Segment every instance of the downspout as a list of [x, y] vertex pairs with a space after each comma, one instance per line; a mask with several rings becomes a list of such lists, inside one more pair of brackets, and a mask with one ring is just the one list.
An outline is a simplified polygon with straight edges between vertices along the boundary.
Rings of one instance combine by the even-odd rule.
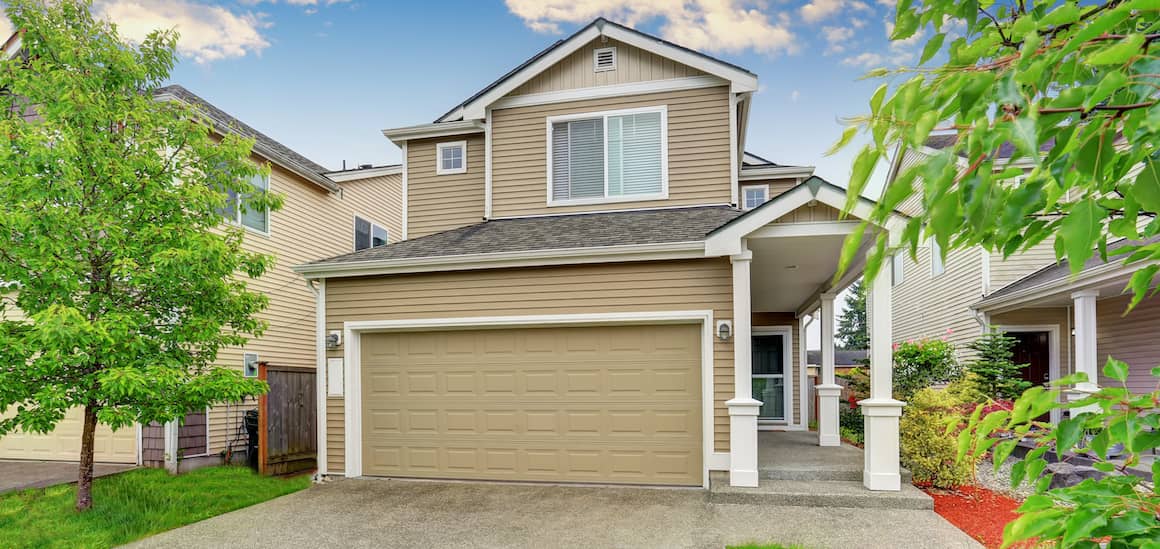
[[327, 418], [326, 399], [327, 391], [326, 382], [327, 378], [326, 363], [326, 321], [325, 278], [321, 279], [307, 279], [307, 285], [315, 296], [316, 305], [316, 423], [317, 427], [316, 458], [316, 473], [314, 477], [315, 482], [321, 482], [327, 473], [327, 458], [326, 435]]

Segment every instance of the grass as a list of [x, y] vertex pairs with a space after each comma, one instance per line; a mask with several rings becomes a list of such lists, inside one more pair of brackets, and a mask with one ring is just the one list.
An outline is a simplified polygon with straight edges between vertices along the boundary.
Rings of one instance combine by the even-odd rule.
[[160, 469], [140, 469], [95, 480], [93, 488], [94, 506], [89, 512], [79, 513], [74, 510], [76, 485], [64, 485], [0, 495], [0, 547], [112, 547], [304, 489], [311, 483], [308, 475], [288, 479], [262, 477], [243, 467], [223, 466], [199, 469], [175, 477]]

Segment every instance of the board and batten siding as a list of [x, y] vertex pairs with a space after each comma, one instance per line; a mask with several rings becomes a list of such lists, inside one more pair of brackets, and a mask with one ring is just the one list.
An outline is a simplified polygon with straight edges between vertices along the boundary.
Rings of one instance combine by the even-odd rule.
[[[511, 92], [508, 96], [515, 96], [601, 86], [671, 79], [706, 75], [701, 71], [661, 56], [612, 39], [596, 39], [537, 75]], [[616, 70], [594, 71], [594, 50], [608, 47], [616, 48]]]
[[[380, 277], [336, 278], [327, 280], [327, 330], [342, 330], [344, 322], [353, 321], [594, 313], [649, 312], [712, 309], [714, 320], [732, 319], [732, 266], [726, 258], [705, 259], [429, 273]], [[724, 403], [733, 396], [733, 344], [714, 339], [714, 418], [714, 449], [719, 452], [729, 451], [729, 417]], [[344, 399], [340, 397], [327, 398], [327, 439], [328, 471], [332, 474], [344, 471]], [[342, 358], [342, 348], [328, 350], [328, 357]]]
[[[493, 217], [510, 217], [574, 213], [597, 210], [615, 210], [731, 203], [730, 178], [729, 90], [727, 86], [617, 97], [492, 110], [492, 193]], [[593, 205], [548, 207], [547, 136], [547, 119], [552, 116], [660, 106], [667, 106], [668, 126], [668, 200], [614, 202]], [[413, 188], [416, 184], [409, 179], [408, 185]]]
[[960, 360], [967, 360], [972, 354], [965, 346], [982, 334], [982, 328], [970, 306], [982, 298], [982, 251], [975, 247], [953, 250], [946, 256], [944, 273], [932, 277], [930, 244], [928, 240], [917, 249], [916, 261], [907, 255], [904, 260], [903, 282], [892, 287], [893, 328], [892, 333], [894, 342], [922, 339], [945, 338], [955, 345]]
[[[453, 136], [407, 141], [407, 238], [411, 239], [482, 222], [484, 216], [485, 188], [485, 138], [481, 133], [465, 136]], [[467, 169], [465, 173], [437, 175], [436, 170], [436, 144], [466, 141]]]

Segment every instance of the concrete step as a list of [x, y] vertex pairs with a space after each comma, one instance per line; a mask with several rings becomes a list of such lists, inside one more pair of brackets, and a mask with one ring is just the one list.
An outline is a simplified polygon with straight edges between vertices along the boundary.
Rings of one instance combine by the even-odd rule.
[[[760, 478], [771, 480], [820, 481], [862, 481], [862, 469], [843, 468], [839, 467], [829, 468], [807, 467], [777, 467], [775, 468], [764, 468], [759, 471]], [[910, 484], [912, 479], [911, 473], [904, 468], [901, 473], [903, 483]]]
[[860, 481], [839, 480], [825, 481], [780, 480], [760, 479], [758, 488], [729, 487], [727, 472], [713, 472], [710, 477], [710, 502], [729, 504], [748, 504], [829, 508], [836, 507], [857, 508], [933, 510], [933, 500], [926, 494], [909, 483], [904, 483], [900, 492], [878, 492], [867, 490]]

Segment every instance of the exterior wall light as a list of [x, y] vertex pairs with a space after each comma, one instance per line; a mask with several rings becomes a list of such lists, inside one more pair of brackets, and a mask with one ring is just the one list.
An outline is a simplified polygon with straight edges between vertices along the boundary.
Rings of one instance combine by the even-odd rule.
[[728, 341], [732, 336], [732, 322], [728, 320], [721, 320], [716, 322], [716, 333], [718, 338], [722, 341]]

